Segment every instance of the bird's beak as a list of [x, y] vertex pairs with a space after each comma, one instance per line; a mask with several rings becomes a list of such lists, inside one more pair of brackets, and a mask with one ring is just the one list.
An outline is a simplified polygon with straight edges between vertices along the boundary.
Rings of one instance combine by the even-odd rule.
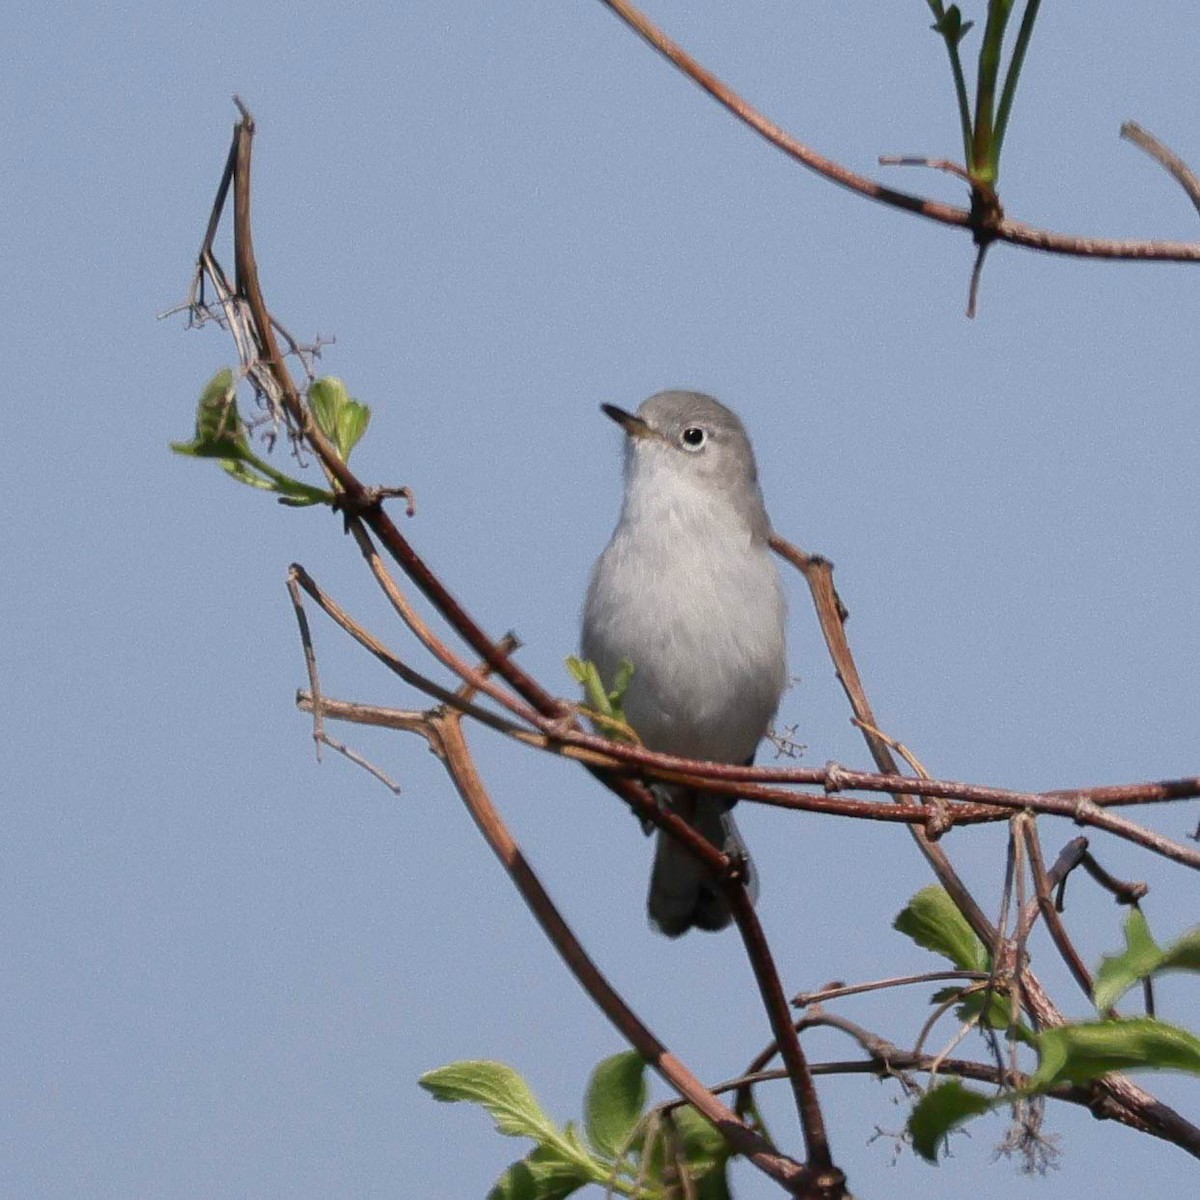
[[617, 406], [610, 404], [601, 404], [602, 410], [607, 416], [620, 425], [628, 436], [635, 438], [643, 438], [655, 436], [654, 430], [644, 419]]

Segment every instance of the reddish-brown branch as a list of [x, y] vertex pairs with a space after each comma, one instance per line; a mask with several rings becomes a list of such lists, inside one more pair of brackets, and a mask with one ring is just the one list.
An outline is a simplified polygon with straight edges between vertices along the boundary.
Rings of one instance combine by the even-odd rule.
[[[874, 760], [882, 773], [895, 776], [902, 774], [885, 740], [872, 731], [878, 724], [862, 683], [844, 629], [847, 610], [833, 584], [831, 562], [811, 555], [774, 533], [770, 543], [773, 550], [800, 571], [809, 587], [822, 631], [839, 680], [842, 684]], [[955, 870], [945, 852], [923, 827], [909, 826], [912, 836], [940, 882], [985, 945], [994, 945], [996, 935], [994, 927]]]
[[360, 516], [407, 575], [446, 620], [489, 666], [532, 706], [548, 717], [565, 716], [561, 703], [526, 673], [473, 619], [406, 540], [383, 507], [378, 494], [363, 485], [343, 461], [308, 413], [279, 351], [274, 330], [259, 284], [250, 225], [250, 162], [255, 122], [245, 111], [235, 131], [236, 156], [233, 183], [234, 191], [235, 247], [238, 287], [250, 307], [263, 361], [276, 378], [288, 418], [302, 434], [343, 493], [342, 506], [347, 513]]
[[832, 1197], [840, 1194], [820, 1187], [812, 1170], [780, 1154], [712, 1094], [695, 1075], [655, 1037], [618, 994], [580, 944], [553, 903], [500, 816], [478, 774], [456, 714], [445, 712], [431, 718], [434, 749], [441, 755], [457, 791], [480, 830], [567, 967], [612, 1023], [663, 1079], [719, 1129], [733, 1147], [795, 1196]]
[[[1054, 945], [1086, 997], [1092, 1000], [1094, 983], [1089, 971], [1070, 938], [1053, 899], [1053, 885], [1046, 869], [1040, 841], [1035, 825], [1031, 822], [1025, 828], [1024, 835], [1036, 891], [1036, 905], [1042, 915]], [[1019, 924], [1022, 933], [1027, 933], [1030, 925], [1023, 912]]]
[[804, 1136], [808, 1165], [831, 1194], [840, 1193], [844, 1187], [844, 1175], [834, 1165], [822, 1114], [813, 1081], [768, 944], [748, 893], [740, 879], [726, 884], [726, 892], [733, 915], [743, 939], [775, 1038], [788, 1073]]
[[1062, 234], [1038, 228], [1004, 217], [997, 204], [983, 219], [977, 205], [968, 210], [891, 189], [832, 160], [799, 141], [751, 105], [686, 52], [627, 0], [600, 0], [660, 54], [746, 125], [794, 160], [832, 182], [865, 197], [948, 226], [970, 230], [977, 240], [999, 241], [1061, 255], [1140, 261], [1200, 262], [1200, 243], [1144, 240], [1116, 240]]
[[[1025, 810], [1060, 816], [1108, 830], [1187, 866], [1200, 867], [1200, 852], [1179, 844], [1131, 821], [1053, 794], [1020, 793], [976, 785], [852, 771], [832, 763], [818, 769], [745, 768], [688, 760], [644, 750], [570, 728], [566, 731], [501, 692], [511, 710], [525, 717], [540, 733], [520, 727], [474, 705], [455, 705], [447, 690], [417, 674], [332, 604], [306, 575], [305, 586], [339, 624], [393, 670], [431, 696], [528, 745], [582, 762], [605, 776], [615, 791], [641, 811], [646, 806], [630, 800], [622, 789], [633, 784], [623, 773], [634, 765], [647, 777], [776, 807], [875, 821], [907, 823], [942, 835], [954, 826], [1009, 819], [1013, 811]], [[763, 777], [823, 783], [823, 793], [817, 794], [761, 785], [751, 780]], [[942, 808], [902, 802], [901, 794], [924, 794], [956, 801], [968, 796], [986, 798], [987, 803], [966, 801]], [[883, 804], [829, 794], [841, 790], [892, 791], [894, 803]], [[475, 687], [483, 675], [453, 656], [449, 661], [468, 687]], [[342, 715], [342, 719], [363, 721], [361, 708], [352, 716]], [[386, 724], [386, 710], [381, 710], [377, 724]]]

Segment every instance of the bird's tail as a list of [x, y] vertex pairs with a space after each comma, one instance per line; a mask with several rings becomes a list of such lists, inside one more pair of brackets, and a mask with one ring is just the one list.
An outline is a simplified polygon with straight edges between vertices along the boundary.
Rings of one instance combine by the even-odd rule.
[[[678, 937], [693, 927], [713, 931], [724, 929], [733, 918], [724, 891], [705, 866], [670, 835], [659, 831], [648, 896], [648, 911], [652, 924], [668, 937]], [[758, 899], [757, 873], [725, 799], [688, 792], [682, 795], [673, 794], [670, 801], [672, 809], [685, 818], [713, 845], [727, 854], [741, 856], [746, 863], [747, 885], [752, 903]]]

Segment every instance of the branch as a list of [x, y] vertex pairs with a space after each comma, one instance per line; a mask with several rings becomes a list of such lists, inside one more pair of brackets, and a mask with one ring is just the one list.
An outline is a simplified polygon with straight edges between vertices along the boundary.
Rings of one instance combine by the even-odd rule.
[[[833, 566], [828, 560], [809, 555], [776, 534], [772, 534], [770, 544], [773, 550], [800, 571], [809, 587], [823, 634], [838, 677], [846, 693], [872, 755], [881, 772], [894, 776], [900, 776], [899, 767], [884, 739], [872, 732], [878, 724], [864, 689], [845, 634], [844, 624], [848, 611], [838, 595], [832, 579]], [[985, 945], [995, 944], [995, 929], [953, 867], [944, 851], [922, 827], [910, 826], [910, 832], [939, 881]], [[898, 794], [894, 794], [897, 803], [901, 802]]]
[[814, 1006], [833, 999], [903, 986], [952, 980], [983, 981], [988, 979], [988, 972], [953, 969], [890, 978], [851, 985], [832, 984], [813, 993], [799, 993], [792, 998], [792, 1004], [798, 1008]]
[[723, 1104], [648, 1030], [595, 965], [563, 919], [496, 810], [476, 770], [456, 713], [442, 712], [430, 718], [431, 746], [439, 753], [469, 813], [569, 970], [619, 1031], [668, 1084], [718, 1129], [735, 1150], [749, 1158], [757, 1167], [796, 1196], [828, 1197], [842, 1194], [840, 1188], [830, 1191], [808, 1168], [780, 1154]]
[[1133, 121], [1126, 121], [1121, 127], [1120, 136], [1132, 142], [1160, 163], [1183, 188], [1199, 214], [1200, 212], [1200, 180], [1182, 159], [1151, 134]]
[[1005, 218], [998, 205], [973, 205], [969, 210], [890, 189], [837, 163], [804, 144], [769, 119], [688, 54], [627, 0], [600, 0], [608, 8], [659, 53], [741, 121], [787, 155], [828, 180], [865, 197], [948, 226], [970, 230], [976, 241], [999, 241], [1051, 253], [1088, 258], [1188, 262], [1200, 261], [1200, 243], [1145, 240], [1117, 240], [1059, 234]]
[[[887, 774], [898, 774], [898, 768], [884, 740], [871, 731], [877, 726], [843, 630], [847, 611], [832, 583], [832, 563], [808, 554], [773, 533], [770, 546], [802, 573], [810, 589], [830, 655], [877, 765]], [[1093, 1084], [1094, 1108], [1127, 1124], [1164, 1138], [1200, 1156], [1200, 1130], [1167, 1106], [1123, 1076], [1113, 1074]], [[997, 932], [954, 870], [943, 850], [931, 840], [925, 830], [914, 825], [909, 829], [934, 872], [980, 940], [998, 957], [1000, 948]], [[1025, 1003], [1041, 1027], [1058, 1026], [1065, 1020], [1032, 971], [1024, 967], [1021, 980]]]
[[[1036, 890], [1036, 908], [1041, 912], [1054, 945], [1086, 997], [1092, 1000], [1094, 983], [1090, 972], [1070, 938], [1052, 897], [1053, 885], [1045, 867], [1040, 840], [1035, 825], [1031, 822], [1025, 827], [1024, 836]], [[1023, 912], [1018, 925], [1023, 933], [1027, 933], [1031, 923]]]
[[845, 1175], [834, 1165], [820, 1107], [811, 1075], [768, 944], [744, 884], [739, 880], [725, 887], [732, 912], [743, 938], [780, 1052], [787, 1070], [802, 1127], [809, 1166], [828, 1190], [840, 1193], [844, 1190]]

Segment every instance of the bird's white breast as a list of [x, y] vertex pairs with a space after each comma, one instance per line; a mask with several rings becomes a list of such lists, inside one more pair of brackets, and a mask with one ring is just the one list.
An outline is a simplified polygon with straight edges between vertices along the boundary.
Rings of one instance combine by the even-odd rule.
[[741, 763], [751, 756], [774, 714], [786, 680], [785, 605], [779, 578], [767, 544], [723, 495], [674, 473], [669, 487], [656, 486], [654, 457], [650, 455], [631, 472], [625, 506], [613, 537], [596, 566], [585, 605], [583, 652], [610, 682], [624, 658], [634, 663], [634, 674], [624, 700], [626, 714], [649, 748], [694, 757]]

